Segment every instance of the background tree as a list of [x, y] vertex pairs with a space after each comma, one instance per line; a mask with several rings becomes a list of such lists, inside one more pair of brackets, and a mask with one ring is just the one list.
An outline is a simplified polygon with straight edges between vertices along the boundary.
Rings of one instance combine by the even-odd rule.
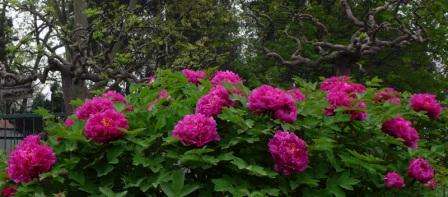
[[[25, 52], [34, 63], [31, 70], [30, 65], [19, 68], [9, 74], [16, 76], [15, 85], [38, 79], [42, 82], [46, 81], [50, 73], [56, 73], [60, 76], [66, 111], [72, 111], [69, 102], [75, 98], [87, 98], [90, 89], [105, 87], [117, 89], [124, 87], [130, 82], [137, 82], [141, 81], [156, 68], [171, 66], [196, 66], [225, 65], [235, 58], [237, 49], [233, 37], [237, 32], [238, 27], [235, 21], [230, 1], [191, 1], [181, 4], [169, 1], [89, 1], [80, 0], [64, 1], [52, 0], [48, 1], [16, 1], [1, 4], [13, 10], [30, 14], [34, 18], [28, 36], [24, 36], [18, 45], [13, 46], [15, 51]], [[28, 70], [29, 75], [19, 76], [17, 72], [23, 73]], [[9, 64], [14, 65], [19, 63], [16, 61]]]
[[[385, 79], [386, 83], [401, 89], [416, 91], [429, 91], [439, 93], [447, 87], [446, 70], [444, 64], [439, 64], [435, 61], [447, 62], [440, 57], [446, 57], [446, 51], [440, 49], [446, 46], [446, 39], [440, 39], [447, 32], [446, 23], [447, 4], [442, 1], [292, 1], [281, 0], [277, 1], [265, 1], [261, 0], [245, 2], [243, 8], [248, 28], [249, 36], [252, 40], [249, 45], [250, 51], [255, 51], [244, 62], [250, 66], [237, 69], [250, 75], [257, 80], [251, 81], [289, 81], [293, 76], [298, 75], [305, 79], [315, 80], [321, 76], [349, 73], [361, 79], [376, 76]], [[422, 83], [414, 83], [415, 78], [423, 78]], [[252, 70], [257, 70], [257, 72], [246, 72]]]

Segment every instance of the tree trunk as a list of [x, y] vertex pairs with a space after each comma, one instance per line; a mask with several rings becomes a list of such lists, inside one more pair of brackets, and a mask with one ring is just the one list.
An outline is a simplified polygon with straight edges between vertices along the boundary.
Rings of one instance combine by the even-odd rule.
[[336, 75], [339, 76], [346, 75], [350, 75], [351, 73], [351, 66], [348, 64], [337, 64], [336, 66], [335, 64], [336, 71]]
[[71, 68], [65, 69], [61, 72], [62, 86], [62, 90], [64, 99], [64, 103], [65, 113], [69, 114], [73, 113], [73, 108], [70, 104], [72, 100], [77, 98], [84, 99], [88, 97], [88, 89], [86, 85], [85, 81], [78, 80], [74, 80], [72, 73], [73, 68], [79, 68], [83, 66], [79, 60], [72, 58], [81, 56], [76, 53], [83, 53], [87, 50], [87, 46], [85, 46], [84, 42], [86, 31], [88, 27], [88, 22], [87, 17], [84, 13], [85, 9], [87, 8], [87, 4], [85, 0], [73, 0], [74, 18], [74, 29], [76, 30], [73, 36], [77, 43], [78, 48], [74, 49], [67, 46], [66, 49], [66, 57], [68, 61], [72, 63]]
[[78, 99], [76, 98], [84, 99], [88, 97], [88, 90], [84, 81], [74, 81], [72, 76], [70, 72], [61, 72], [62, 84], [62, 89], [64, 101], [64, 109], [67, 114], [69, 114], [73, 113], [73, 108], [70, 104], [72, 99]]

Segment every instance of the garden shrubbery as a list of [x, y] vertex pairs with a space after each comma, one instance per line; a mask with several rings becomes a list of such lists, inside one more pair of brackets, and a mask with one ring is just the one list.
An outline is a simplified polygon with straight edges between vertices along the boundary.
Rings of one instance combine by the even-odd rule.
[[181, 73], [168, 70], [160, 70], [145, 84], [134, 84], [126, 97], [116, 92], [111, 91], [84, 102], [78, 100], [72, 103], [79, 108], [63, 123], [56, 121], [52, 115], [40, 110], [47, 122], [46, 135], [26, 137], [9, 156], [2, 184], [4, 191], [21, 196], [35, 195], [76, 196], [99, 195], [112, 196], [215, 196], [339, 196], [363, 194], [367, 196], [402, 195], [437, 195], [445, 193], [447, 178], [446, 161], [448, 114], [434, 96], [427, 94], [400, 93], [391, 88], [381, 88], [379, 79], [367, 81], [366, 86], [352, 81], [346, 76], [328, 78], [319, 84], [295, 80], [296, 87], [283, 88], [272, 85], [263, 85], [252, 90], [244, 86], [244, 80], [230, 70], [207, 74], [203, 71], [185, 70]]

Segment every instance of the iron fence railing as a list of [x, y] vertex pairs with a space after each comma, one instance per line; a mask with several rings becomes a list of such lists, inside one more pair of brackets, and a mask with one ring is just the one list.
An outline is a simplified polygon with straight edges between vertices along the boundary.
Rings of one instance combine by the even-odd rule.
[[3, 151], [8, 152], [21, 140], [25, 137], [31, 134], [39, 133], [43, 132], [43, 122], [42, 117], [35, 114], [29, 113], [24, 113], [20, 114], [0, 114], [0, 147]]

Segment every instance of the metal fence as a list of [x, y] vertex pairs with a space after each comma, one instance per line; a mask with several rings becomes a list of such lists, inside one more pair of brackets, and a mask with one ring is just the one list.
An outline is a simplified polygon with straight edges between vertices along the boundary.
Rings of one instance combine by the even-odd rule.
[[24, 113], [20, 114], [0, 114], [0, 149], [6, 152], [9, 152], [19, 142], [26, 136], [31, 134], [43, 132], [43, 122], [42, 117], [31, 113]]

